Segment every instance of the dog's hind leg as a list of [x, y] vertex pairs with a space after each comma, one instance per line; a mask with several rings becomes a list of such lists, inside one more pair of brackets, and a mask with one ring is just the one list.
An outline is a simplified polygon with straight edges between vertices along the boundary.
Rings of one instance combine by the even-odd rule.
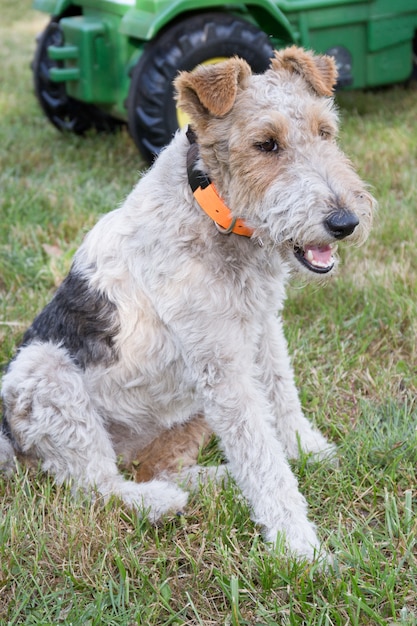
[[[135, 481], [140, 482], [148, 481], [155, 478], [165, 478], [183, 485], [191, 490], [197, 490], [201, 483], [209, 481], [223, 481], [227, 479], [227, 466], [223, 464], [219, 466], [202, 466], [198, 464], [198, 458], [200, 453], [210, 440], [213, 434], [203, 415], [197, 415], [184, 423], [176, 424], [170, 428], [164, 430], [146, 447], [128, 451], [129, 456], [123, 464], [133, 474]], [[123, 458], [123, 446], [119, 451]]]
[[327, 459], [336, 464], [336, 446], [328, 441], [309, 421], [303, 413], [295, 384], [293, 371], [288, 354], [286, 341], [283, 332], [280, 321], [275, 318], [265, 321], [265, 329], [258, 354], [258, 363], [261, 380], [265, 387], [274, 411], [274, 419], [273, 426], [279, 440], [283, 446], [287, 457], [293, 459], [298, 458], [301, 449], [304, 453], [311, 453], [316, 460]]
[[38, 458], [41, 462], [43, 470], [50, 472], [59, 483], [70, 480], [76, 488], [88, 490], [95, 489], [105, 500], [113, 495], [121, 498], [128, 506], [145, 510], [152, 522], [169, 510], [181, 510], [186, 504], [187, 494], [171, 483], [160, 480], [154, 480], [141, 484], [126, 480], [118, 471], [116, 453], [101, 417], [96, 410], [85, 386], [82, 372], [70, 357], [64, 348], [51, 343], [33, 343], [22, 348], [3, 379], [3, 396], [6, 418], [15, 446], [22, 454]]

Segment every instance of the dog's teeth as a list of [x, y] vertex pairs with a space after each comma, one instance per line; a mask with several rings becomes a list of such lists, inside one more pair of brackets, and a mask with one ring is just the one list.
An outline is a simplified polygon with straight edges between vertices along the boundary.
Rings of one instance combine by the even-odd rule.
[[[304, 253], [304, 257], [308, 263], [314, 267], [321, 269], [326, 269], [334, 263], [333, 255], [328, 260], [326, 257], [326, 261], [322, 260], [316, 256], [312, 248], [308, 248]], [[321, 251], [318, 249], [319, 253]]]
[[311, 249], [309, 249], [306, 254], [305, 257], [307, 260], [308, 261], [311, 263], [314, 261], [314, 257], [313, 253]]

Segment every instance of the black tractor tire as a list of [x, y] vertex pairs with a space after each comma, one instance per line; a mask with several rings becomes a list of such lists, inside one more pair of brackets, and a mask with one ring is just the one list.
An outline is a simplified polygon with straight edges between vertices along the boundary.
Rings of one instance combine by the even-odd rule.
[[50, 80], [49, 74], [50, 68], [63, 66], [63, 62], [51, 60], [48, 56], [47, 50], [50, 45], [61, 46], [64, 41], [63, 33], [60, 24], [60, 20], [63, 16], [53, 17], [37, 40], [37, 45], [31, 66], [33, 77], [35, 94], [43, 111], [50, 122], [60, 131], [68, 131], [78, 135], [82, 135], [91, 129], [101, 132], [112, 132], [120, 128], [121, 123], [96, 107], [69, 97], [66, 90], [65, 83], [58, 83]]
[[412, 72], [411, 77], [413, 80], [417, 80], [417, 34], [416, 34], [413, 39], [412, 58], [413, 62], [412, 63]]
[[179, 71], [192, 71], [197, 65], [214, 59], [230, 57], [236, 55], [246, 60], [254, 73], [262, 73], [268, 68], [273, 52], [273, 48], [267, 35], [254, 25], [234, 15], [216, 12], [197, 14], [186, 18], [167, 28], [146, 46], [142, 55], [132, 71], [130, 87], [127, 102], [129, 131], [142, 156], [150, 162], [171, 139], [179, 125], [174, 95], [173, 81]]

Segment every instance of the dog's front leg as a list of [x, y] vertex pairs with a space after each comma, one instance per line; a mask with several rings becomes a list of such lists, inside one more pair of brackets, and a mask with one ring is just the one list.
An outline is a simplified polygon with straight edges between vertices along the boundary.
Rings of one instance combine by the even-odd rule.
[[273, 408], [273, 426], [278, 438], [282, 445], [288, 458], [295, 459], [299, 457], [300, 447], [303, 452], [312, 454], [314, 459], [329, 459], [336, 462], [336, 446], [328, 442], [326, 438], [307, 420], [303, 413], [294, 379], [294, 376], [280, 319], [274, 315], [264, 320], [264, 331], [260, 338], [257, 361], [260, 379], [265, 388]]
[[313, 524], [307, 519], [307, 508], [305, 500], [298, 489], [297, 481], [290, 469], [282, 446], [275, 434], [272, 427], [268, 400], [255, 377], [247, 374], [247, 360], [238, 357], [235, 362], [221, 365], [219, 367], [207, 366], [204, 370], [212, 372], [203, 383], [206, 419], [220, 439], [229, 463], [229, 470], [249, 502], [253, 512], [253, 519], [264, 528], [267, 541], [275, 542], [281, 532], [291, 554], [312, 559], [319, 553], [319, 543]]

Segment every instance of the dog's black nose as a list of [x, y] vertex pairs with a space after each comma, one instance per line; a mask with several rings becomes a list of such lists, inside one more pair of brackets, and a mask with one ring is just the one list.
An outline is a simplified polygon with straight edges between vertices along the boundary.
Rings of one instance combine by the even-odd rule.
[[355, 229], [359, 224], [359, 220], [354, 213], [344, 210], [340, 210], [331, 214], [325, 221], [326, 226], [331, 235], [337, 239], [342, 239], [352, 234]]

